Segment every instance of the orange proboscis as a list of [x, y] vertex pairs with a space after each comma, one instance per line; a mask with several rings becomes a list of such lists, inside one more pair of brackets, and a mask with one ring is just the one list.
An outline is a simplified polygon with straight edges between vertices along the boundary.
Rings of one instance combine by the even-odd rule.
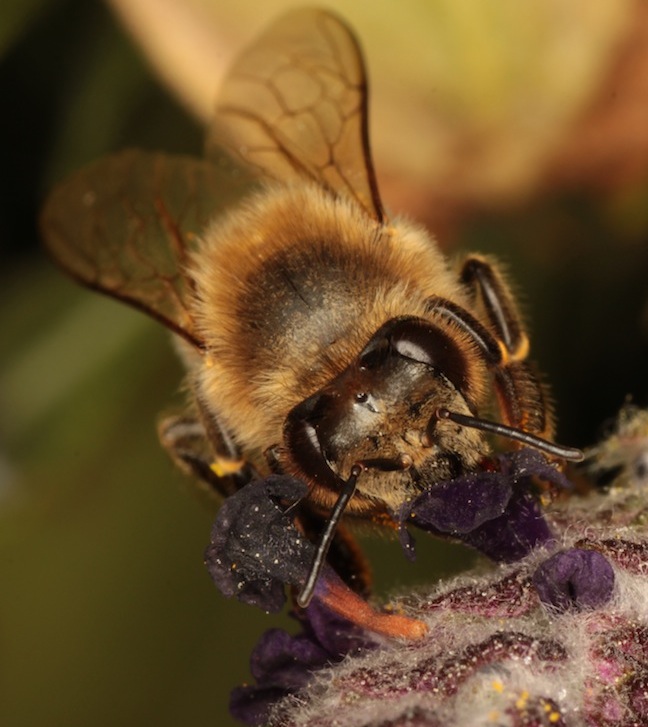
[[326, 578], [325, 592], [320, 592], [316, 596], [332, 610], [363, 629], [390, 637], [411, 640], [419, 640], [428, 633], [428, 627], [423, 621], [403, 615], [380, 612], [376, 610], [365, 600], [346, 586], [342, 581], [335, 578]]

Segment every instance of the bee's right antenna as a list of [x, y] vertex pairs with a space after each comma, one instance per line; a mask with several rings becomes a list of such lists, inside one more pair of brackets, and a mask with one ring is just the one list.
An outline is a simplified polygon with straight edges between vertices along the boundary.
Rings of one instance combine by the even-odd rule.
[[436, 419], [447, 419], [462, 426], [466, 426], [521, 442], [546, 453], [567, 460], [577, 462], [584, 460], [584, 454], [580, 449], [559, 445], [519, 429], [495, 422], [454, 412], [444, 408], [439, 408], [435, 413]]
[[362, 470], [361, 465], [353, 465], [348, 479], [344, 484], [320, 538], [306, 581], [296, 600], [300, 607], [305, 608], [310, 603], [318, 579], [334, 536], [336, 528], [351, 498], [355, 492], [357, 480]]

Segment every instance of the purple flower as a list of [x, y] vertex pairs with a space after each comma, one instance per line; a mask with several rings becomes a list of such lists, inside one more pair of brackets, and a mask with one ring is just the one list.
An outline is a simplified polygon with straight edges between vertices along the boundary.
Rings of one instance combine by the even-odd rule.
[[373, 646], [373, 642], [359, 629], [350, 622], [337, 616], [319, 601], [315, 599], [305, 610], [293, 615], [301, 622], [302, 632], [292, 636], [282, 629], [273, 629], [265, 632], [253, 650], [250, 662], [251, 672], [257, 684], [238, 687], [231, 693], [230, 712], [234, 717], [249, 725], [260, 725], [265, 723], [272, 708], [280, 699], [295, 693], [308, 684], [313, 673], [327, 665], [338, 662], [348, 654], [356, 654]]
[[[566, 480], [539, 453], [527, 449], [501, 456], [493, 470], [478, 471], [430, 487], [400, 513], [400, 536], [406, 552], [413, 554], [413, 541], [405, 527], [406, 521], [440, 536], [460, 539], [500, 562], [509, 562], [525, 557], [534, 547], [551, 543], [554, 539], [529, 488], [532, 476], [564, 485]], [[247, 486], [226, 500], [215, 522], [205, 560], [213, 579], [221, 591], [269, 611], [281, 609], [285, 601], [284, 585], [300, 586], [306, 579], [315, 548], [293, 524], [289, 506], [307, 493], [306, 484], [287, 476], [271, 476]], [[250, 661], [255, 684], [236, 688], [232, 694], [230, 708], [233, 715], [251, 726], [265, 723], [275, 703], [304, 689], [316, 672], [366, 648], [374, 642], [340, 613], [388, 634], [388, 628], [378, 622], [386, 617], [374, 611], [346, 586], [327, 564], [321, 573], [310, 607], [296, 614], [303, 631], [293, 636], [278, 628], [265, 633], [255, 648]], [[418, 690], [433, 684], [442, 689], [459, 688], [451, 676], [466, 673], [466, 663], [496, 664], [501, 653], [509, 649], [512, 654], [542, 657], [561, 651], [555, 645], [519, 634], [502, 633], [466, 650], [455, 659], [426, 667], [417, 679], [411, 674], [408, 688]], [[418, 626], [422, 622], [403, 616], [388, 616], [385, 620], [398, 619]], [[524, 593], [529, 594], [529, 578], [525, 577]], [[364, 683], [367, 690], [373, 679], [367, 674]], [[509, 588], [518, 586], [520, 581], [510, 581]]]
[[608, 560], [597, 551], [572, 548], [557, 553], [539, 565], [533, 575], [533, 583], [541, 600], [545, 605], [562, 612], [577, 609], [595, 608], [606, 604], [612, 596], [615, 582], [614, 572]]
[[536, 500], [529, 490], [532, 478], [542, 479], [563, 487], [571, 487], [564, 475], [547, 461], [545, 457], [535, 450], [527, 448], [500, 456], [495, 471], [486, 470], [468, 474], [429, 487], [400, 512], [400, 539], [406, 555], [413, 560], [415, 543], [404, 525], [409, 522], [422, 529], [442, 537], [452, 537], [472, 546], [493, 560], [501, 562], [513, 562], [527, 555], [534, 548], [550, 542], [553, 537]]

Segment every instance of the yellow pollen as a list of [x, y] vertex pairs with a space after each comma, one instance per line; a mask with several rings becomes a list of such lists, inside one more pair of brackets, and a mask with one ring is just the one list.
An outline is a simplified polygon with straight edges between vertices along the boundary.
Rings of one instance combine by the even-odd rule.
[[525, 689], [521, 694], [516, 703], [516, 707], [519, 711], [525, 708], [528, 701], [529, 693]]
[[245, 463], [243, 460], [232, 460], [224, 458], [218, 458], [210, 464], [210, 469], [219, 477], [223, 477], [240, 472]]

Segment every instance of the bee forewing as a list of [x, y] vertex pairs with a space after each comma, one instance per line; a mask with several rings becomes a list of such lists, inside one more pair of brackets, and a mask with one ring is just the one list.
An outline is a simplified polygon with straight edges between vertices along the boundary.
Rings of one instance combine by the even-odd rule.
[[200, 159], [130, 150], [100, 160], [73, 174], [53, 190], [47, 201], [41, 217], [42, 232], [48, 250], [58, 264], [83, 284], [126, 302], [146, 312], [197, 347], [201, 345], [187, 302], [194, 284], [188, 272], [188, 261], [199, 235], [215, 214], [241, 193], [244, 179], [237, 180], [230, 169]]
[[240, 56], [226, 77], [219, 96], [214, 121], [208, 137], [208, 155], [223, 147], [262, 176], [285, 182], [309, 179], [339, 194], [355, 199], [371, 217], [382, 222], [383, 214], [368, 144], [367, 115], [367, 86], [365, 66], [358, 43], [349, 28], [333, 14], [317, 9], [300, 9], [282, 16]]

